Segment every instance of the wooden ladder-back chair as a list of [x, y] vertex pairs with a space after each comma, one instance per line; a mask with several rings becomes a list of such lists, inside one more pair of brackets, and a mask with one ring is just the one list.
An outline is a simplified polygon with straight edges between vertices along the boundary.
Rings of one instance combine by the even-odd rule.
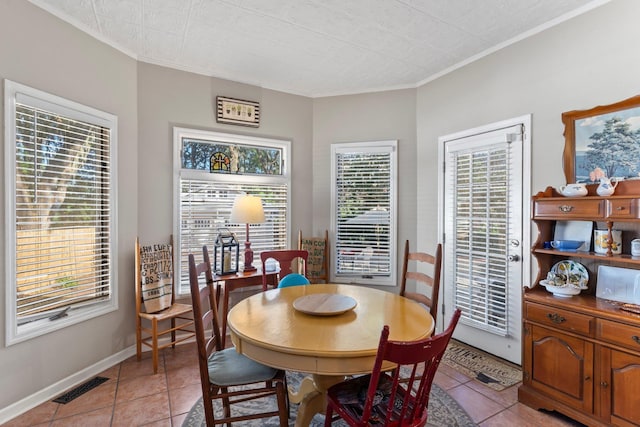
[[[188, 304], [175, 303], [175, 291], [174, 287], [175, 279], [172, 248], [173, 240], [171, 235], [169, 243], [145, 246], [141, 246], [138, 237], [135, 242], [135, 288], [136, 310], [136, 352], [137, 360], [141, 361], [142, 351], [142, 345], [148, 346], [152, 353], [152, 364], [154, 374], [158, 372], [159, 351], [169, 346], [174, 347], [178, 343], [194, 337], [192, 307]], [[160, 344], [160, 338], [169, 339], [166, 335], [170, 335], [170, 341]], [[171, 280], [170, 284], [160, 283], [161, 279], [165, 281]], [[167, 276], [159, 277], [158, 272], [164, 272]]]
[[[196, 264], [193, 253], [188, 255], [190, 288], [194, 314], [199, 367], [206, 424], [209, 427], [216, 425], [269, 417], [279, 416], [281, 427], [288, 427], [288, 402], [285, 375], [284, 371], [266, 366], [252, 360], [238, 353], [234, 347], [224, 348], [219, 325], [216, 295], [207, 247], [203, 246], [203, 263]], [[231, 407], [237, 403], [259, 399], [276, 395], [277, 409], [269, 411], [246, 413], [232, 417]], [[213, 399], [220, 399], [223, 410], [223, 417], [215, 419]], [[204, 275], [205, 282], [200, 283], [200, 277]]]
[[328, 230], [325, 230], [324, 237], [303, 237], [301, 229], [299, 230], [298, 241], [298, 250], [307, 250], [309, 254], [307, 265], [307, 276], [311, 283], [328, 283], [329, 279], [329, 269], [328, 271], [329, 259]]
[[[442, 334], [416, 341], [389, 341], [389, 327], [385, 325], [382, 331], [377, 354], [372, 373], [336, 384], [328, 389], [325, 427], [330, 426], [334, 412], [350, 426], [425, 426], [427, 421], [429, 395], [435, 374], [462, 312], [456, 308], [449, 325]], [[383, 366], [386, 361], [397, 365], [393, 371], [385, 372]]]
[[[434, 255], [422, 252], [410, 252], [409, 247], [409, 240], [406, 240], [405, 245], [400, 295], [414, 300], [428, 307], [431, 315], [436, 323], [437, 317], [437, 311], [442, 263], [442, 245], [438, 244]], [[417, 292], [407, 292], [406, 288], [407, 280], [415, 280], [417, 288], [425, 285], [429, 287], [430, 291], [427, 295]], [[409, 261], [415, 261], [415, 270], [409, 271], [408, 269]], [[431, 270], [431, 276], [421, 271], [417, 271], [424, 267]]]
[[271, 251], [263, 251], [260, 255], [262, 267], [262, 280], [263, 290], [268, 290], [267, 279], [266, 261], [270, 259], [276, 260], [279, 264], [278, 281], [287, 275], [293, 273], [298, 273], [297, 263], [294, 266], [294, 262], [299, 260], [303, 261], [301, 274], [306, 277], [307, 275], [307, 267], [308, 251], [304, 250], [273, 250]]

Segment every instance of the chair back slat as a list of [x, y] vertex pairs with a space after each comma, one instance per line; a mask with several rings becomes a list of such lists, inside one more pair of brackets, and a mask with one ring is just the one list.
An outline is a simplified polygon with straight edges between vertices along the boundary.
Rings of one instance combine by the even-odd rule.
[[425, 284], [431, 286], [433, 286], [434, 279], [426, 274], [421, 272], [410, 272], [408, 271], [405, 276], [407, 280], [413, 280], [424, 283]]

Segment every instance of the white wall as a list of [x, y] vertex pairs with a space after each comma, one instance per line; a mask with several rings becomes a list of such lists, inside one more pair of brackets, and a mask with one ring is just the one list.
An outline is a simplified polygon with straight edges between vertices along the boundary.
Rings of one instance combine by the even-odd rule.
[[[598, 105], [614, 103], [640, 93], [640, 59], [637, 44], [640, 39], [640, 27], [637, 22], [640, 11], [640, 2], [632, 0], [616, 0], [495, 53], [419, 88], [417, 92], [417, 159], [421, 167], [417, 171], [418, 193], [418, 217], [436, 218], [437, 210], [436, 162], [438, 137], [482, 125], [526, 114], [532, 113], [532, 195], [550, 186], [557, 187], [565, 183], [562, 165], [564, 142], [561, 114], [566, 111], [588, 109]], [[417, 229], [419, 241], [430, 246], [436, 239], [437, 225], [435, 221], [418, 221]]]
[[[127, 183], [119, 192], [117, 201], [118, 229], [118, 258], [119, 270], [117, 275], [118, 299], [120, 310], [83, 323], [8, 347], [4, 347], [4, 335], [0, 341], [0, 409], [41, 390], [134, 344], [133, 289], [131, 285], [133, 262], [131, 245], [137, 229], [137, 177], [136, 168], [138, 163], [136, 62], [90, 37], [24, 0], [1, 0], [0, 5], [0, 79], [8, 79], [114, 114], [118, 117], [118, 171], [120, 183]], [[1, 247], [0, 273], [3, 285], [0, 295], [0, 331], [5, 331], [5, 286], [16, 285], [5, 281], [5, 256], [3, 243]], [[0, 227], [0, 241], [4, 242], [4, 227]], [[3, 147], [6, 142], [3, 131], [0, 137]], [[0, 215], [4, 225], [4, 203]], [[0, 190], [5, 201], [4, 184]], [[3, 158], [0, 168], [4, 169], [4, 149]], [[2, 102], [0, 116], [4, 118]]]

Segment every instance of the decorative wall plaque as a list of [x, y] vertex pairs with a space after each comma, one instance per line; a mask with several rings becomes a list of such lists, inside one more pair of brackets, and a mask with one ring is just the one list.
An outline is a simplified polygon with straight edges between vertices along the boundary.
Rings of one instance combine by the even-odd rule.
[[259, 103], [257, 102], [242, 100], [218, 96], [217, 99], [217, 122], [222, 123], [232, 124], [255, 127], [259, 127], [260, 115], [260, 110]]

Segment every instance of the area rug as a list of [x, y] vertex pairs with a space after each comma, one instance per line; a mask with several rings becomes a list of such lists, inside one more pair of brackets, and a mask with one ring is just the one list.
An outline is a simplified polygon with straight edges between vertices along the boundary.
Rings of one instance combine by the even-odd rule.
[[[437, 385], [433, 384], [430, 395], [428, 410], [428, 421], [427, 426], [434, 427], [475, 427], [476, 425], [460, 405]], [[192, 407], [181, 427], [206, 427], [201, 397]], [[271, 397], [253, 402], [243, 402], [232, 407], [232, 413], [252, 410], [250, 405], [260, 405], [258, 410], [265, 410], [265, 405], [276, 406], [275, 398]], [[245, 427], [271, 427], [279, 426], [279, 421], [277, 417], [245, 421], [233, 424]], [[287, 372], [287, 382], [296, 389], [305, 374], [294, 372]], [[324, 425], [324, 416], [318, 413], [312, 420], [310, 427], [320, 427]], [[289, 426], [294, 426], [298, 405], [291, 403]], [[333, 426], [338, 427], [347, 426], [342, 420], [334, 421]], [[218, 404], [216, 408], [216, 414], [221, 416], [221, 409]]]
[[488, 354], [459, 342], [450, 341], [444, 356], [442, 362], [469, 377], [473, 378], [494, 390], [501, 391], [522, 381], [522, 371], [519, 367], [500, 360]]

